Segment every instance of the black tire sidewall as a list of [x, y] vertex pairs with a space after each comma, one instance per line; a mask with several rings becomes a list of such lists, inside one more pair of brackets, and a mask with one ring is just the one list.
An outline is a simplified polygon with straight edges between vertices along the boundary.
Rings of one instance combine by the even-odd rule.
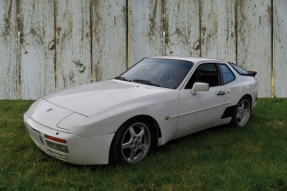
[[132, 163], [130, 163], [125, 160], [122, 155], [121, 146], [122, 137], [123, 137], [127, 129], [133, 124], [137, 122], [140, 122], [145, 124], [149, 130], [150, 134], [150, 146], [148, 151], [144, 158], [141, 160], [139, 162], [143, 160], [145, 158], [150, 155], [152, 151], [154, 146], [155, 136], [154, 129], [149, 121], [144, 118], [140, 117], [136, 117], [127, 121], [119, 128], [114, 137], [111, 145], [110, 154], [110, 162], [116, 164], [127, 163], [131, 164], [135, 164], [138, 162]]

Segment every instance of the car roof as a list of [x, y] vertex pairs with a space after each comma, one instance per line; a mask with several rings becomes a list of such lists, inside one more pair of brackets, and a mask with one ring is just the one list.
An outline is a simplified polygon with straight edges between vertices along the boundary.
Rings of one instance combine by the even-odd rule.
[[153, 58], [168, 59], [181, 60], [190, 61], [194, 63], [195, 64], [196, 64], [203, 61], [221, 62], [225, 62], [225, 61], [217, 59], [206, 58], [200, 57], [191, 57], [175, 56], [155, 56], [153, 57], [146, 57], [149, 58]]

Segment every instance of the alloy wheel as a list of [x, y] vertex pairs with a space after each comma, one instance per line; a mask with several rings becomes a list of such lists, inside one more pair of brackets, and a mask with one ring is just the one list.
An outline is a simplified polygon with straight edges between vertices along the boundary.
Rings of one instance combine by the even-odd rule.
[[151, 137], [151, 135], [149, 129], [145, 124], [140, 122], [137, 122], [129, 126], [125, 132], [121, 142], [121, 149], [123, 158], [129, 163], [133, 163], [141, 161], [146, 155], [148, 153], [150, 145]]
[[250, 104], [248, 100], [245, 99], [241, 101], [238, 106], [237, 110], [236, 119], [239, 126], [243, 126], [246, 125], [249, 119], [250, 115]]

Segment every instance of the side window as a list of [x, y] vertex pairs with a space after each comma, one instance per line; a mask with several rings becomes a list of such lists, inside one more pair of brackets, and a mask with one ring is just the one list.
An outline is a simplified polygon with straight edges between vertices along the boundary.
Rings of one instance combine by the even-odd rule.
[[248, 72], [241, 68], [231, 63], [230, 63], [233, 68], [240, 74], [248, 74]]
[[222, 73], [223, 79], [224, 84], [226, 84], [234, 80], [235, 78], [235, 77], [231, 71], [226, 65], [222, 64], [219, 65]]
[[201, 82], [208, 83], [210, 87], [217, 86], [221, 85], [220, 78], [216, 64], [212, 63], [212, 64], [207, 63], [209, 64], [202, 64], [197, 67], [192, 76], [189, 80], [185, 88], [186, 89], [190, 89], [192, 88], [194, 83], [197, 82]]

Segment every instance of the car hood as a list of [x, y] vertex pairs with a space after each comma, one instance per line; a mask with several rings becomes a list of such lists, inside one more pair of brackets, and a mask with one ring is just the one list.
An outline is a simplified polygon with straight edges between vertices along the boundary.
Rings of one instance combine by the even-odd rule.
[[90, 116], [97, 113], [115, 106], [126, 102], [155, 94], [161, 93], [167, 91], [171, 91], [171, 89], [164, 88], [122, 81], [116, 80], [109, 80], [107, 81], [97, 82], [67, 89], [54, 93], [44, 97], [45, 100], [58, 106], [66, 109], [86, 116]]

